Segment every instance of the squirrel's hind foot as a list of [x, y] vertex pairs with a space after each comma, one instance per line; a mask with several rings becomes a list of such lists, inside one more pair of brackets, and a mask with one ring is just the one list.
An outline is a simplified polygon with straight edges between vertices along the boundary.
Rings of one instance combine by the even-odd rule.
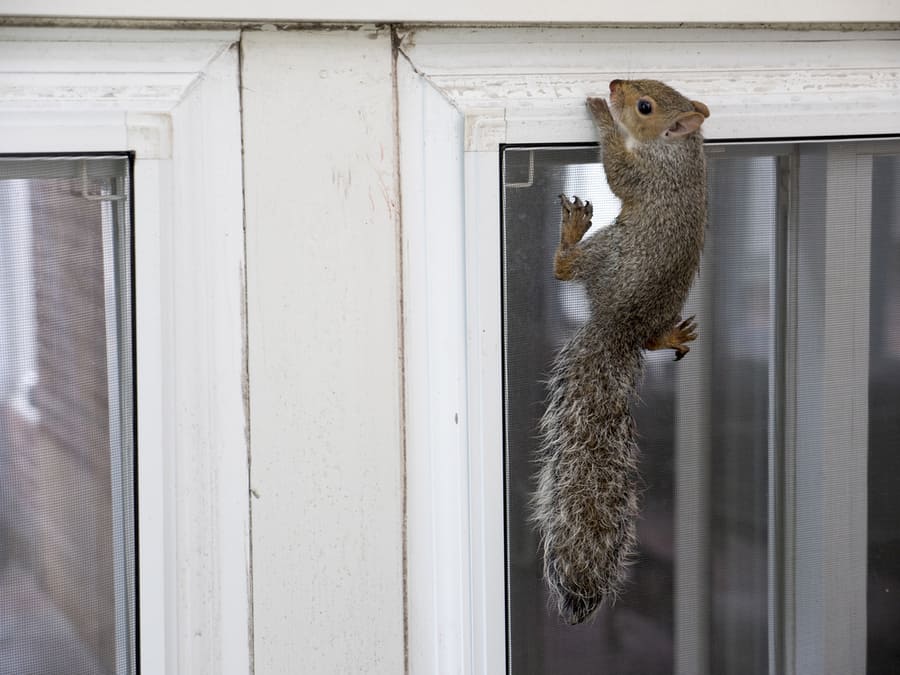
[[675, 350], [675, 361], [679, 361], [690, 351], [690, 347], [686, 343], [696, 340], [697, 336], [697, 325], [694, 319], [696, 317], [692, 316], [683, 320], [678, 319], [676, 324], [664, 335], [660, 337], [647, 340], [644, 345], [644, 349], [653, 350], [666, 349], [670, 348]]

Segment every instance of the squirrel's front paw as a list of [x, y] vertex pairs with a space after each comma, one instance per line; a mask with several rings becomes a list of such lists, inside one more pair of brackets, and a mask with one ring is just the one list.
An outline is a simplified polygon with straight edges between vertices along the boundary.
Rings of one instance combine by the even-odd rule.
[[596, 123], [601, 124], [611, 124], [613, 121], [608, 105], [605, 99], [598, 97], [588, 97], [586, 101], [589, 109]]
[[559, 195], [562, 207], [561, 243], [568, 246], [572, 246], [578, 243], [590, 227], [593, 209], [590, 201], [584, 202], [576, 196], [570, 201], [566, 195]]
[[582, 202], [577, 196], [571, 202], [566, 195], [559, 195], [562, 208], [562, 217], [560, 243], [557, 249], [554, 261], [554, 273], [557, 279], [568, 280], [575, 278], [577, 262], [582, 252], [577, 245], [585, 233], [591, 227], [592, 207], [591, 202]]

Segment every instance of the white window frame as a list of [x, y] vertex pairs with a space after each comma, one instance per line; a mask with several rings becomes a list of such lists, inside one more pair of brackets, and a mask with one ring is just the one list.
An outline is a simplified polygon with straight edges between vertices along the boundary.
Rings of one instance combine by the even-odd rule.
[[[609, 80], [622, 76], [660, 78], [708, 105], [713, 114], [703, 127], [708, 140], [891, 135], [900, 131], [900, 33], [726, 29], [571, 28], [421, 29], [401, 35], [397, 74], [404, 267], [404, 339], [406, 363], [409, 660], [411, 673], [464, 673], [490, 675], [506, 671], [503, 495], [502, 362], [500, 280], [500, 146], [511, 143], [594, 142], [595, 133], [584, 105], [585, 96], [606, 94]], [[839, 672], [841, 654], [859, 655], [858, 645], [847, 645], [835, 629], [836, 641], [825, 644], [837, 656], [825, 672]], [[803, 662], [786, 663], [787, 672], [803, 672]]]
[[239, 32], [0, 28], [0, 153], [134, 151], [135, 318], [138, 448], [139, 623], [140, 667], [143, 673], [209, 672], [243, 674], [250, 672], [249, 623], [249, 514], [243, 330], [244, 261], [238, 53]]

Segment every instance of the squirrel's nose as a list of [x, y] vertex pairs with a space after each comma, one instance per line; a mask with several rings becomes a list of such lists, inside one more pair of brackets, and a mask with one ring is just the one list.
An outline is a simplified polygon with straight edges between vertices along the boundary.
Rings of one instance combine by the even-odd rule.
[[611, 93], [614, 93], [617, 88], [621, 85], [623, 81], [620, 79], [615, 79], [610, 82], [609, 87]]

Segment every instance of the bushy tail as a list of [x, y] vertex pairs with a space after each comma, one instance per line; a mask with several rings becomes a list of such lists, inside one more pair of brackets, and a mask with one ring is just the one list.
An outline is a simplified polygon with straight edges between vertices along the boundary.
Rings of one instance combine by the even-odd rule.
[[630, 406], [643, 356], [639, 348], [611, 343], [600, 338], [595, 327], [585, 326], [557, 356], [550, 378], [547, 409], [541, 421], [542, 444], [538, 460], [540, 465], [538, 487], [533, 499], [533, 516], [541, 534], [545, 577], [562, 618], [575, 625], [590, 617], [603, 600], [613, 601], [625, 579], [629, 562], [636, 544], [635, 525], [638, 509], [636, 478], [638, 452]]

